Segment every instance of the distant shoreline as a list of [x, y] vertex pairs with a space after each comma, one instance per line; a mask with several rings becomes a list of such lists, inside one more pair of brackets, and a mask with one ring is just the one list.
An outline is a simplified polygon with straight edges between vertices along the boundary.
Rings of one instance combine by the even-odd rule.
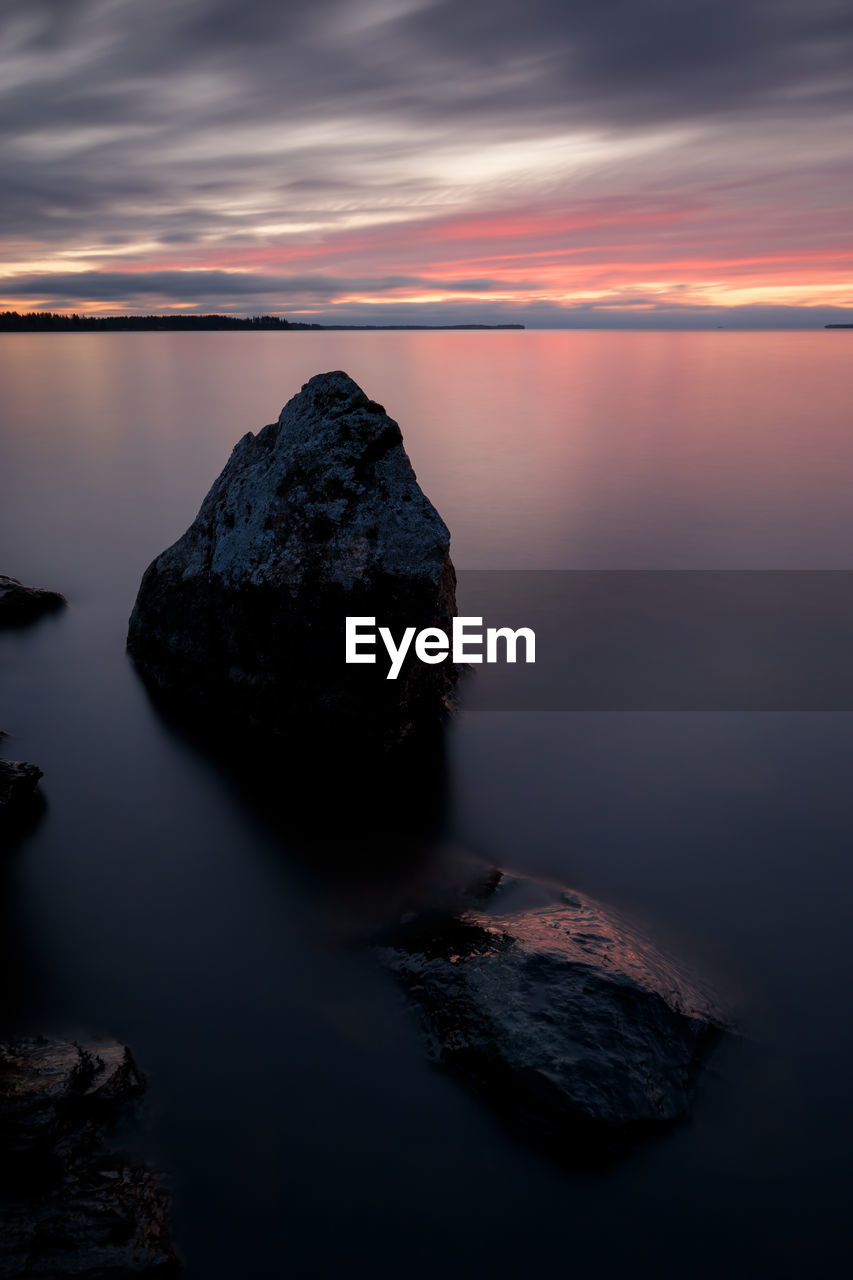
[[221, 315], [164, 316], [116, 316], [92, 317], [51, 313], [30, 313], [0, 312], [0, 332], [122, 332], [126, 331], [189, 332], [227, 330], [264, 331], [376, 331], [523, 330], [524, 324], [366, 325], [320, 324], [290, 321], [274, 316], [244, 318]]

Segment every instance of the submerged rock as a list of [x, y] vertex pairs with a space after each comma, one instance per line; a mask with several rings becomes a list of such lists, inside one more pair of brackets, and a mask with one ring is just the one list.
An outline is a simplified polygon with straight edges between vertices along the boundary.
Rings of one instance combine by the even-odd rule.
[[482, 902], [455, 913], [414, 918], [379, 947], [382, 960], [398, 975], [425, 1017], [431, 1055], [475, 1087], [512, 1123], [568, 1161], [606, 1159], [649, 1132], [679, 1118], [689, 1106], [703, 1058], [724, 1024], [709, 998], [666, 957], [616, 914], [580, 894], [496, 872], [482, 884]]
[[154, 560], [144, 575], [130, 621], [127, 647], [150, 687], [173, 701], [216, 715], [222, 711], [279, 735], [298, 723], [340, 728], [361, 740], [402, 741], [417, 727], [442, 720], [456, 671], [449, 663], [427, 666], [410, 656], [397, 680], [386, 680], [387, 664], [345, 665], [344, 628], [346, 615], [374, 617], [398, 636], [404, 626], [448, 628], [455, 609], [455, 575], [449, 554], [449, 531], [419, 486], [403, 445], [400, 427], [342, 371], [314, 376], [282, 410], [279, 421], [241, 439], [184, 537]]
[[66, 1041], [38, 1038], [0, 1044], [0, 1270], [4, 1277], [81, 1278], [175, 1276], [178, 1267], [167, 1227], [168, 1199], [154, 1172], [106, 1149], [104, 1138], [127, 1104], [144, 1092], [144, 1082], [127, 1047], [109, 1040], [83, 1047]]
[[0, 626], [17, 626], [33, 621], [46, 613], [55, 611], [63, 607], [67, 602], [64, 596], [59, 593], [37, 588], [26, 586], [17, 579], [4, 575], [0, 575]]

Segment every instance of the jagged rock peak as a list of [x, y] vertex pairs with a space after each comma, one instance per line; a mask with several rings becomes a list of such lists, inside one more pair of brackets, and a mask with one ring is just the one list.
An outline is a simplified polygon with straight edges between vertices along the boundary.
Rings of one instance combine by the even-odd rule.
[[423, 577], [444, 566], [451, 538], [443, 521], [420, 489], [403, 444], [400, 427], [342, 371], [316, 375], [285, 405], [276, 423], [241, 438], [186, 535], [157, 562], [163, 568], [173, 558], [184, 557], [183, 576], [211, 573], [225, 581], [298, 585], [318, 571], [347, 587], [378, 571]]

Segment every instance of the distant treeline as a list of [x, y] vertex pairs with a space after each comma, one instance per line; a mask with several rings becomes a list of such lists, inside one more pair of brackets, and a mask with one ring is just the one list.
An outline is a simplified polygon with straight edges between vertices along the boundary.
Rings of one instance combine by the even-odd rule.
[[242, 318], [223, 315], [156, 315], [146, 316], [126, 315], [99, 317], [40, 312], [26, 313], [7, 311], [0, 314], [0, 332], [139, 331], [278, 330], [462, 330], [523, 329], [523, 324], [387, 325], [326, 325], [302, 322], [291, 322], [278, 316], [261, 316]]
[[240, 318], [222, 315], [188, 315], [112, 316], [99, 317], [40, 312], [26, 313], [7, 311], [0, 314], [0, 332], [5, 331], [87, 331], [228, 330], [280, 330], [294, 327], [285, 319], [275, 316], [263, 316]]

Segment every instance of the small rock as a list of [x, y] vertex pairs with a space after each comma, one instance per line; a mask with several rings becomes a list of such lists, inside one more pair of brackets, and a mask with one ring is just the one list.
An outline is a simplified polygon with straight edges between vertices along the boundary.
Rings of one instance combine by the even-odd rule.
[[67, 602], [64, 596], [58, 593], [42, 589], [26, 586], [17, 579], [4, 575], [0, 575], [0, 626], [15, 626], [25, 624], [35, 620], [46, 613], [55, 611], [65, 606]]
[[0, 760], [0, 817], [17, 815], [32, 807], [36, 797], [36, 788], [39, 780], [43, 775], [41, 770], [35, 765], [22, 761]]
[[144, 1081], [128, 1049], [115, 1041], [101, 1041], [82, 1046], [67, 1041], [38, 1038], [0, 1044], [0, 1270], [4, 1277], [37, 1277], [48, 1280], [175, 1276], [178, 1266], [168, 1230], [168, 1198], [155, 1172], [107, 1150], [105, 1140], [110, 1128], [128, 1105], [144, 1091]]
[[709, 997], [668, 958], [615, 913], [584, 896], [531, 880], [499, 875], [489, 899], [450, 915], [424, 916], [397, 929], [378, 949], [382, 960], [398, 975], [425, 1018], [431, 1055], [476, 1088], [506, 1119], [568, 1161], [598, 1160], [617, 1154], [642, 1136], [675, 1120], [687, 1110], [706, 1054], [724, 1023]]

